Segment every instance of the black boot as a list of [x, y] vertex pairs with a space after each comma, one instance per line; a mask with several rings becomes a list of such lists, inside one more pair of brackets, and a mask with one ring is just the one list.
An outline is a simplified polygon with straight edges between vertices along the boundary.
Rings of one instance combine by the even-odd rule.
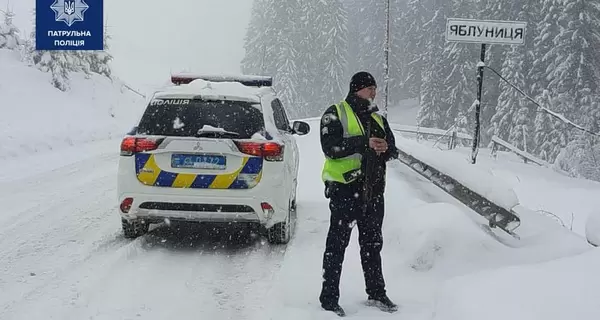
[[325, 310], [333, 312], [339, 316], [343, 318], [346, 314], [342, 307], [339, 304], [335, 303], [324, 303], [326, 304], [321, 304], [322, 308]]
[[385, 295], [384, 296], [376, 297], [368, 297], [368, 305], [377, 307], [378, 308], [383, 311], [392, 313], [398, 311], [398, 306], [394, 303]]

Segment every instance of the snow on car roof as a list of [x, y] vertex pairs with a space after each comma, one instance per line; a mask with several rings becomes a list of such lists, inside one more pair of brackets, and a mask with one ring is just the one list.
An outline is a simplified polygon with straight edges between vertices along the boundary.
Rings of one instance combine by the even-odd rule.
[[200, 79], [192, 80], [189, 84], [173, 85], [169, 86], [155, 93], [154, 98], [179, 97], [191, 97], [200, 96], [204, 98], [209, 98], [227, 100], [233, 100], [260, 103], [260, 96], [269, 90], [269, 87], [263, 88], [252, 87], [246, 86], [238, 82], [211, 82]]

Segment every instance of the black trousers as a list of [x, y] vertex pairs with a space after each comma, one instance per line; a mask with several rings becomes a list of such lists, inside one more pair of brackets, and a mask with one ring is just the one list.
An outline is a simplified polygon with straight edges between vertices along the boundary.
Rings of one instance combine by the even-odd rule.
[[327, 188], [326, 194], [330, 199], [329, 207], [331, 212], [330, 223], [323, 260], [323, 280], [320, 301], [323, 304], [339, 303], [339, 286], [343, 263], [346, 249], [349, 243], [354, 224], [358, 227], [359, 235], [360, 255], [367, 295], [373, 297], [379, 297], [386, 294], [384, 278], [382, 272], [381, 252], [383, 243], [382, 230], [382, 224], [384, 216], [384, 199], [383, 192], [374, 193], [368, 202], [366, 214], [363, 209], [364, 202], [359, 188], [344, 185], [340, 186], [336, 184], [336, 186]]

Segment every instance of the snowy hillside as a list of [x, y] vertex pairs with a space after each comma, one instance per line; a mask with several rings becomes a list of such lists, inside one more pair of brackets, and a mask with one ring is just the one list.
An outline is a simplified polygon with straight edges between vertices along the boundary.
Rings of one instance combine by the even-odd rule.
[[145, 99], [125, 88], [119, 80], [112, 81], [107, 78], [95, 74], [86, 79], [84, 74], [71, 73], [71, 90], [63, 92], [52, 86], [50, 73], [43, 72], [20, 61], [19, 54], [15, 51], [0, 49], [0, 132], [0, 161], [94, 141], [109, 139], [122, 136], [132, 125], [143, 110]]

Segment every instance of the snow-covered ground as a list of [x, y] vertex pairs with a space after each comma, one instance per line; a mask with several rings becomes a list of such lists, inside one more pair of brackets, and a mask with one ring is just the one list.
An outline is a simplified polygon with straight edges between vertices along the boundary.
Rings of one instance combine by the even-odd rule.
[[[335, 315], [320, 310], [317, 298], [320, 287], [321, 263], [329, 213], [320, 178], [323, 158], [318, 146], [317, 121], [311, 120], [312, 134], [298, 138], [301, 155], [298, 207], [299, 222], [295, 238], [288, 246], [270, 246], [264, 240], [245, 234], [231, 239], [232, 231], [217, 232], [189, 226], [176, 233], [165, 227], [158, 227], [140, 239], [129, 241], [122, 238], [116, 207], [115, 189], [119, 139], [91, 142], [21, 158], [19, 164], [0, 159], [0, 176], [11, 176], [11, 180], [0, 180], [0, 202], [4, 208], [0, 221], [0, 319], [224, 319], [337, 319]], [[541, 215], [536, 223], [530, 224], [521, 244], [513, 248], [500, 243], [469, 216], [469, 211], [409, 168], [396, 161], [390, 164], [384, 233], [384, 268], [390, 297], [401, 305], [401, 311], [392, 315], [364, 306], [364, 283], [360, 267], [356, 231], [348, 248], [342, 279], [342, 304], [355, 319], [389, 318], [394, 319], [480, 319], [502, 309], [514, 319], [559, 319], [546, 316], [551, 309], [555, 317], [566, 313], [584, 315], [589, 319], [600, 317], [594, 299], [586, 299], [597, 286], [598, 253], [584, 239]], [[21, 176], [15, 173], [43, 164], [33, 175]], [[550, 304], [552, 309], [538, 307], [541, 303]]]
[[[479, 151], [476, 164], [471, 164], [471, 147], [461, 147], [448, 151], [443, 143], [433, 147], [433, 141], [424, 141], [418, 142], [412, 139], [404, 138], [400, 133], [396, 133], [399, 147], [451, 175], [482, 192], [493, 193], [491, 197], [507, 203], [517, 200], [523, 206], [553, 219], [559, 224], [579, 235], [585, 237], [591, 230], [585, 228], [592, 224], [600, 226], [600, 196], [600, 182], [570, 177], [549, 167], [544, 167], [531, 163], [524, 163], [521, 157], [511, 152], [499, 151], [495, 160], [491, 155], [490, 149], [484, 148]], [[600, 228], [597, 228], [597, 233], [600, 238]]]
[[[357, 233], [353, 234], [352, 242], [347, 252], [342, 278], [341, 303], [348, 313], [356, 319], [370, 319], [388, 316], [394, 319], [481, 319], [480, 315], [473, 317], [463, 314], [458, 318], [450, 318], [459, 311], [468, 311], [471, 304], [464, 301], [458, 310], [452, 309], [448, 299], [459, 299], [446, 289], [446, 282], [463, 275], [466, 284], [470, 284], [470, 275], [509, 268], [526, 268], [562, 257], [574, 256], [592, 249], [583, 238], [556, 224], [543, 216], [532, 217], [526, 225], [522, 241], [514, 248], [500, 243], [471, 218], [474, 214], [413, 171], [398, 162], [392, 162], [388, 178], [386, 213], [384, 232], [384, 268], [390, 297], [402, 306], [399, 314], [387, 315], [363, 306], [365, 296], [358, 252]], [[273, 299], [280, 297], [282, 303], [277, 303], [266, 318], [274, 319], [285, 314], [287, 319], [333, 319], [337, 317], [320, 311], [317, 298], [320, 286], [321, 261], [328, 220], [327, 202], [323, 197], [318, 173], [324, 160], [318, 151], [318, 136], [310, 135], [301, 139], [301, 151], [316, 150], [301, 163], [299, 206], [299, 232], [288, 248], [272, 294]], [[494, 286], [478, 288], [478, 297], [497, 295], [501, 297], [520, 287], [523, 279], [502, 279], [506, 285], [512, 285], [509, 291], [496, 291]], [[516, 312], [511, 313], [513, 319], [542, 319], [533, 315], [537, 309], [529, 309], [524, 301], [523, 318]], [[594, 310], [595, 301], [579, 302], [590, 310]], [[555, 302], [556, 308], [572, 302], [561, 300]], [[594, 276], [590, 268], [587, 273], [579, 274], [582, 278]], [[553, 291], [545, 290], [537, 294], [549, 294]], [[562, 292], [562, 288], [556, 287], [556, 293]], [[313, 129], [318, 122], [312, 122]]]
[[[120, 137], [125, 132], [130, 129], [136, 118], [140, 116], [145, 104], [145, 99], [125, 88], [123, 83], [117, 79], [112, 82], [106, 78], [95, 75], [86, 80], [82, 74], [71, 74], [71, 90], [62, 93], [50, 84], [51, 75], [20, 62], [18, 52], [0, 49], [0, 129], [0, 160], [15, 159], [21, 156], [29, 156], [54, 149], [96, 141]], [[0, 180], [4, 177], [0, 173]]]
[[[0, 239], [0, 319], [207, 319], [336, 319], [335, 315], [320, 310], [318, 303], [322, 255], [328, 224], [329, 212], [319, 175], [323, 161], [318, 142], [318, 119], [308, 120], [314, 132], [298, 139], [301, 155], [298, 207], [299, 221], [294, 240], [287, 246], [271, 246], [254, 235], [237, 230], [203, 229], [196, 226], [182, 226], [179, 230], [160, 225], [145, 236], [131, 242], [122, 238], [115, 194], [119, 139], [143, 111], [144, 99], [125, 89], [119, 81], [111, 82], [101, 78], [85, 79], [74, 74], [71, 92], [63, 93], [50, 86], [48, 75], [20, 63], [14, 53], [0, 49], [0, 92], [2, 96], [0, 129]], [[477, 167], [480, 173], [513, 191], [522, 205], [532, 210], [547, 210], [561, 219], [565, 227], [546, 214], [524, 216], [520, 242], [504, 244], [482, 226], [483, 220], [415, 172], [396, 161], [390, 163], [384, 232], [384, 268], [390, 297], [401, 305], [401, 312], [391, 315], [363, 306], [364, 284], [360, 267], [356, 231], [348, 248], [342, 279], [342, 304], [355, 319], [386, 317], [398, 319], [466, 320], [505, 316], [520, 319], [559, 319], [561, 315], [578, 314], [590, 319], [600, 317], [600, 311], [593, 300], [584, 298], [600, 284], [596, 275], [600, 256], [585, 240], [585, 221], [596, 213], [599, 183], [569, 178], [545, 168], [523, 163], [511, 154], [501, 153], [495, 161], [482, 150]], [[443, 159], [450, 171], [463, 170], [465, 180], [482, 176], [469, 176], [468, 147], [445, 152], [397, 135], [398, 144], [431, 159]], [[411, 124], [406, 111], [415, 108], [403, 107], [390, 112], [390, 120]]]

